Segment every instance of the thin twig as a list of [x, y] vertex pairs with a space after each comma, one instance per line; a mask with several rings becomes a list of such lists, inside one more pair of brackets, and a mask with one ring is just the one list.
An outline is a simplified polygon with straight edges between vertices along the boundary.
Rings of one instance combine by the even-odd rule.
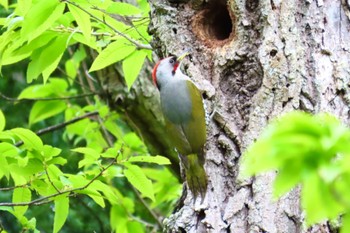
[[89, 213], [93, 218], [94, 219], [98, 222], [99, 228], [99, 232], [106, 232], [104, 228], [104, 224], [100, 217], [100, 213], [94, 209], [89, 205], [84, 202], [85, 201], [79, 198], [74, 199], [85, 208], [86, 208]]
[[131, 219], [140, 223], [146, 227], [150, 227], [156, 229], [160, 228], [159, 227], [158, 225], [150, 223], [138, 217], [133, 215], [129, 215], [129, 216]]
[[117, 161], [117, 157], [119, 156], [119, 152], [118, 155], [105, 167], [93, 178], [86, 184], [85, 185], [81, 187], [63, 191], [55, 193], [54, 194], [39, 198], [32, 201], [27, 202], [9, 203], [3, 202], [5, 203], [0, 203], [0, 206], [22, 206], [39, 205], [46, 204], [53, 201], [54, 200], [50, 200], [50, 199], [55, 197], [61, 195], [74, 192], [83, 190], [87, 188], [96, 180], [100, 177], [101, 177], [104, 172], [109, 168]]
[[[125, 30], [120, 32], [120, 33], [124, 33], [123, 34], [131, 30], [132, 29], [134, 29], [137, 33], [137, 34], [145, 40], [143, 41], [147, 41], [149, 44], [149, 41], [138, 31], [137, 27], [136, 27], [131, 19], [131, 17], [127, 17], [127, 18], [120, 15], [118, 15], [119, 17], [123, 19], [124, 20], [118, 20], [121, 21], [125, 24], [130, 26], [129, 28]], [[104, 14], [106, 14], [113, 18], [111, 14], [107, 13], [105, 10], [101, 9], [96, 6], [93, 8], [96, 9]]]
[[78, 8], [84, 12], [97, 21], [102, 23], [111, 29], [118, 35], [124, 38], [133, 44], [139, 49], [143, 49], [152, 50], [152, 47], [148, 44], [142, 44], [126, 35], [121, 32], [103, 20], [98, 18], [82, 7], [74, 2], [72, 2], [68, 0], [61, 0]]
[[[50, 132], [66, 127], [68, 125], [72, 124], [89, 117], [95, 116], [99, 114], [98, 111], [93, 111], [95, 112], [90, 112], [81, 116], [77, 117], [65, 122], [42, 129], [36, 132], [36, 136], [37, 134], [39, 136], [44, 134]], [[23, 141], [19, 141], [14, 145], [17, 146], [17, 147], [23, 145]]]
[[46, 164], [45, 163], [44, 168], [45, 172], [50, 183], [58, 193], [61, 193], [61, 191], [55, 186], [50, 177], [48, 173]]
[[89, 117], [96, 116], [99, 114], [98, 111], [92, 111], [94, 112], [90, 112], [78, 117], [72, 119], [68, 121], [55, 125], [42, 129], [36, 132], [36, 133], [38, 136], [55, 130], [62, 128], [68, 125], [72, 124]]
[[[61, 25], [59, 26], [58, 26], [52, 29], [51, 30], [55, 32], [61, 32], [78, 33], [82, 34], [84, 33], [80, 30], [75, 29], [77, 28], [65, 27]], [[91, 35], [94, 36], [98, 37], [99, 36], [105, 36], [110, 37], [114, 35], [114, 34], [106, 32], [100, 32], [102, 33], [96, 32], [91, 32]]]
[[87, 93], [73, 96], [55, 97], [51, 97], [33, 98], [23, 98], [17, 99], [19, 98], [13, 98], [6, 96], [0, 92], [0, 97], [6, 100], [15, 102], [18, 101], [44, 101], [61, 100], [66, 100], [80, 98], [84, 98], [89, 96], [100, 95], [101, 93], [94, 92], [92, 93]]
[[144, 199], [143, 199], [138, 191], [134, 186], [130, 185], [131, 186], [133, 191], [136, 195], [137, 197], [148, 211], [156, 221], [157, 225], [161, 228], [159, 229], [163, 229], [163, 225], [156, 213], [149, 207], [148, 203], [146, 203]]
[[29, 185], [28, 184], [27, 182], [26, 184], [20, 185], [15, 186], [11, 187], [0, 188], [0, 191], [9, 191], [13, 190], [17, 188], [23, 188]]
[[[113, 145], [113, 141], [103, 123], [103, 121], [100, 116], [97, 119], [98, 122], [101, 128], [102, 133], [109, 147], [112, 147]], [[82, 61], [82, 66], [81, 66], [83, 70], [85, 78], [87, 81], [91, 89], [89, 90], [95, 91], [94, 87], [90, 80], [91, 78], [91, 76], [89, 72], [88, 73], [88, 68], [86, 62], [84, 61]], [[83, 75], [80, 73], [79, 71], [79, 75]], [[98, 81], [100, 80], [98, 79], [97, 79]], [[98, 82], [99, 84], [101, 83], [99, 82]]]

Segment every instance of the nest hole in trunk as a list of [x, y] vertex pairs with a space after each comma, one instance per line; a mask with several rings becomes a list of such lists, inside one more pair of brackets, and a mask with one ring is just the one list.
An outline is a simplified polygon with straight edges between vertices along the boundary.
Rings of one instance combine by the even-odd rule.
[[210, 47], [214, 47], [221, 46], [233, 40], [235, 32], [235, 18], [232, 12], [225, 1], [215, 1], [215, 3], [208, 4], [208, 6], [202, 10], [197, 13], [192, 20], [192, 25], [193, 31], [200, 40], [205, 44]]

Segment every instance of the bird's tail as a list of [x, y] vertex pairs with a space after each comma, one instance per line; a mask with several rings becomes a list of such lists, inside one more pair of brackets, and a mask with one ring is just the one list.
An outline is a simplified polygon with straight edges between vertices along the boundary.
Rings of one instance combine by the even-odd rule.
[[207, 190], [207, 184], [208, 182], [206, 173], [204, 169], [204, 157], [200, 155], [194, 154], [189, 154], [191, 155], [184, 156], [180, 156], [185, 169], [186, 180], [189, 188], [193, 194], [195, 198], [199, 195], [201, 195], [203, 201]]

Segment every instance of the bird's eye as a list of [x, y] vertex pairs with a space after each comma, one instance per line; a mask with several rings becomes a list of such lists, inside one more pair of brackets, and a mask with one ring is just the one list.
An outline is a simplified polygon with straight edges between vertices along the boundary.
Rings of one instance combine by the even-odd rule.
[[175, 60], [174, 59], [170, 59], [169, 63], [170, 61], [170, 64], [174, 64], [175, 62]]

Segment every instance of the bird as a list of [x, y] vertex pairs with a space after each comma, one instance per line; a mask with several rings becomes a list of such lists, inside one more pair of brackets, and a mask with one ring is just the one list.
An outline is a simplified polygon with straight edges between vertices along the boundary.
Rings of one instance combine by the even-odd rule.
[[180, 68], [182, 61], [190, 53], [186, 52], [179, 56], [169, 56], [157, 62], [152, 71], [152, 76], [154, 84], [158, 89], [160, 93], [161, 110], [165, 120], [166, 133], [173, 145], [179, 155], [180, 161], [183, 166], [188, 187], [191, 191], [196, 200], [199, 195], [204, 199], [206, 193], [208, 180], [204, 167], [205, 158], [204, 155], [204, 148], [206, 141], [206, 117], [203, 99], [201, 93], [198, 88], [190, 78], [182, 72]]

